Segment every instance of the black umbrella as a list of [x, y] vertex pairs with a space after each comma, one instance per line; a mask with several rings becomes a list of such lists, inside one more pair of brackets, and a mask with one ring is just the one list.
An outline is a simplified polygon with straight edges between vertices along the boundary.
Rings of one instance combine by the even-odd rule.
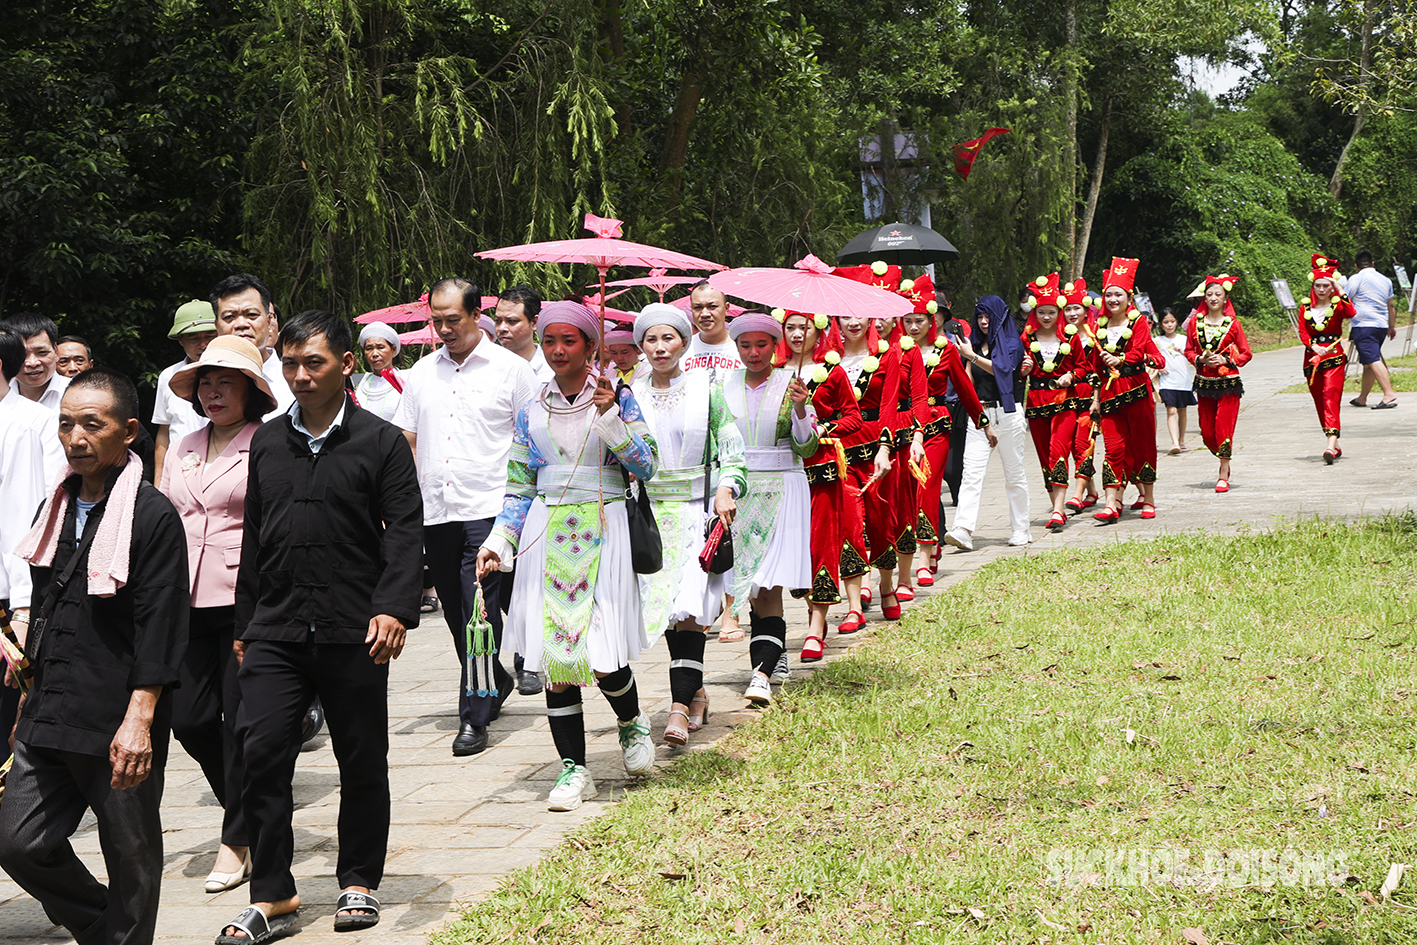
[[896, 222], [866, 230], [854, 237], [837, 255], [838, 262], [845, 265], [869, 263], [879, 260], [898, 265], [928, 265], [958, 258], [960, 252], [944, 236], [927, 227]]

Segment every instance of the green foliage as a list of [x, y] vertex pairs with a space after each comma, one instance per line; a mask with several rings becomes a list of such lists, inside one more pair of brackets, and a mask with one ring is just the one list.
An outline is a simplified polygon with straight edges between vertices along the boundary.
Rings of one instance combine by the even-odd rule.
[[1250, 113], [1220, 112], [1150, 152], [1131, 159], [1116, 172], [1104, 195], [1106, 212], [1099, 223], [1106, 243], [1119, 255], [1142, 255], [1138, 287], [1150, 291], [1156, 303], [1179, 305], [1204, 275], [1225, 272], [1241, 277], [1232, 294], [1237, 312], [1262, 324], [1279, 324], [1284, 319], [1268, 284], [1273, 277], [1287, 278], [1292, 286], [1305, 284], [1310, 254], [1322, 247], [1313, 235], [1337, 209], [1328, 196], [1326, 182], [1306, 170]]
[[1388, 118], [1379, 117], [1368, 122], [1362, 136], [1355, 142], [1345, 166], [1343, 202], [1353, 222], [1353, 249], [1368, 248], [1382, 269], [1389, 260], [1405, 261], [1411, 270], [1410, 259], [1417, 251], [1417, 145], [1417, 115], [1400, 113]]

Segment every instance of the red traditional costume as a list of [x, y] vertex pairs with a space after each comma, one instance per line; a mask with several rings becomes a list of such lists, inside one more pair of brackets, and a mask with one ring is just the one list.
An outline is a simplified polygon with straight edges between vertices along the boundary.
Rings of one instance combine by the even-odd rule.
[[[1028, 386], [1026, 416], [1045, 479], [1045, 489], [1066, 488], [1069, 483], [1068, 461], [1075, 445], [1076, 415], [1073, 409], [1071, 387], [1072, 377], [1063, 386], [1057, 382], [1061, 378], [1087, 372], [1090, 366], [1081, 346], [1073, 343], [1078, 329], [1063, 322], [1062, 311], [1069, 299], [1060, 291], [1058, 272], [1030, 282], [1026, 287], [1031, 296], [1025, 303], [1030, 313], [1020, 340], [1034, 364], [1027, 378]], [[1054, 336], [1043, 335], [1035, 313], [1037, 306], [1052, 305], [1058, 310]]]
[[804, 463], [811, 496], [811, 534], [810, 541], [812, 581], [808, 599], [811, 603], [827, 605], [841, 602], [840, 586], [842, 577], [854, 577], [865, 572], [863, 525], [859, 500], [851, 495], [849, 468], [843, 443], [856, 437], [862, 426], [862, 419], [852, 386], [841, 366], [817, 365], [805, 379], [817, 420], [820, 449]]
[[[1061, 287], [1068, 306], [1079, 305], [1085, 309], [1082, 322], [1069, 337], [1078, 358], [1072, 385], [1069, 390], [1070, 406], [1074, 413], [1074, 436], [1072, 452], [1075, 479], [1091, 480], [1095, 473], [1094, 455], [1096, 443], [1092, 413], [1092, 396], [1097, 379], [1095, 351], [1096, 341], [1096, 303], [1088, 293], [1085, 279], [1080, 278]], [[1073, 511], [1079, 511], [1088, 504], [1078, 499]]]
[[[1099, 317], [1095, 358], [1105, 456], [1103, 467], [1104, 486], [1120, 487], [1129, 482], [1150, 483], [1155, 481], [1157, 455], [1154, 399], [1148, 368], [1160, 369], [1164, 364], [1164, 358], [1152, 339], [1145, 316], [1129, 304], [1121, 325], [1110, 324], [1106, 311]], [[1114, 257], [1103, 282], [1103, 292], [1114, 285], [1132, 294], [1138, 260]], [[1122, 359], [1120, 366], [1109, 367], [1100, 355], [1104, 351]]]
[[983, 410], [968, 371], [964, 367], [957, 348], [943, 332], [938, 332], [932, 327], [929, 348], [924, 356], [927, 383], [926, 420], [923, 430], [928, 475], [919, 488], [916, 533], [917, 542], [938, 543], [941, 532], [940, 514], [944, 474], [949, 458], [952, 419], [946, 401], [947, 389], [952, 382], [965, 412], [977, 426], [988, 425], [986, 420], [982, 425]]
[[[1206, 278], [1206, 286], [1219, 285], [1226, 293], [1221, 324], [1213, 327], [1205, 323], [1207, 307], [1203, 297], [1194, 313], [1187, 335], [1186, 358], [1197, 366], [1194, 387], [1198, 402], [1197, 412], [1203, 441], [1213, 454], [1223, 459], [1231, 458], [1234, 433], [1243, 386], [1238, 369], [1250, 361], [1253, 355], [1228, 294], [1236, 277], [1222, 275]], [[1202, 362], [1202, 355], [1220, 354], [1226, 362], [1216, 367]]]
[[1308, 300], [1300, 303], [1297, 321], [1299, 338], [1304, 345], [1303, 370], [1324, 434], [1335, 437], [1341, 436], [1340, 411], [1345, 374], [1346, 352], [1342, 343], [1343, 322], [1356, 314], [1351, 300], [1338, 293], [1338, 261], [1316, 253], [1311, 260], [1310, 282], [1327, 279], [1335, 285], [1335, 293], [1324, 308], [1317, 307], [1317, 298], [1312, 289]]

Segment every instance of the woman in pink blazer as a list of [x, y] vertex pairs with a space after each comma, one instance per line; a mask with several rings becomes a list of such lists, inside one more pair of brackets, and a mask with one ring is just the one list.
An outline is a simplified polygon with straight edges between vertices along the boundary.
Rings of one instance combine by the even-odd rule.
[[263, 415], [276, 408], [256, 347], [240, 336], [223, 336], [213, 341], [197, 361], [183, 367], [172, 376], [169, 387], [211, 421], [205, 428], [184, 437], [166, 456], [159, 485], [181, 515], [186, 533], [191, 591], [190, 639], [178, 689], [174, 693], [173, 734], [199, 765], [224, 811], [221, 846], [204, 888], [210, 894], [241, 885], [250, 874], [247, 828], [241, 811], [242, 760], [235, 725], [240, 696], [237, 680], [238, 661], [233, 649], [235, 584], [240, 560], [250, 443]]

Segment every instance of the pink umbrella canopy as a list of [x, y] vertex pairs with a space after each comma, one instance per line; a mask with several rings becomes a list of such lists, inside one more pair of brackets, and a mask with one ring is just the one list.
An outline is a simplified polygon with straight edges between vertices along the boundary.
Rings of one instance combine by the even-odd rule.
[[676, 285], [683, 285], [694, 284], [702, 281], [702, 277], [696, 276], [679, 276], [667, 275], [667, 269], [660, 268], [651, 270], [650, 275], [646, 277], [613, 281], [605, 283], [607, 287], [613, 286], [618, 287], [648, 286], [658, 294], [660, 303], [664, 303], [664, 296], [669, 289]]
[[[354, 321], [361, 324], [381, 322], [391, 325], [418, 322], [426, 322], [431, 316], [428, 304], [428, 294], [424, 293], [417, 302], [405, 303], [365, 313], [356, 317]], [[498, 300], [497, 296], [481, 296], [481, 311], [495, 307]]]
[[441, 339], [434, 330], [431, 324], [426, 324], [421, 328], [399, 334], [400, 343], [404, 345], [438, 345], [442, 343]]
[[832, 267], [810, 253], [791, 268], [741, 268], [715, 273], [708, 279], [711, 285], [728, 295], [795, 312], [867, 318], [900, 317], [913, 311], [913, 302], [897, 294], [833, 274]]

